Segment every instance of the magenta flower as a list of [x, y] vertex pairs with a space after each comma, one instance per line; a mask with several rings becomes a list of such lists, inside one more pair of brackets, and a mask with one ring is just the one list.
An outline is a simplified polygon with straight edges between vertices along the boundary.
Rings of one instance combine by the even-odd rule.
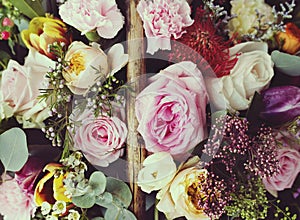
[[32, 157], [34, 156], [30, 157], [26, 163], [20, 171], [16, 172], [15, 179], [16, 181], [23, 190], [28, 193], [33, 195], [35, 188], [34, 190], [35, 185], [34, 185], [37, 178], [40, 173], [45, 165], [45, 162], [39, 158], [37, 157]]
[[262, 118], [269, 122], [273, 124], [282, 124], [292, 120], [297, 116], [300, 115], [300, 88], [293, 86], [281, 86], [277, 87], [269, 88], [261, 93], [264, 105], [264, 110], [260, 114]]

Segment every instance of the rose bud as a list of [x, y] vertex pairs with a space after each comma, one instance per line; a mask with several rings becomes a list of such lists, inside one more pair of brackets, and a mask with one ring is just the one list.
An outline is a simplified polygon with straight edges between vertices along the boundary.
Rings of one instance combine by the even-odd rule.
[[62, 42], [66, 44], [64, 45], [69, 45], [70, 39], [67, 33], [67, 28], [65, 24], [60, 20], [49, 16], [47, 17], [35, 17], [30, 21], [28, 29], [21, 32], [21, 37], [27, 48], [34, 48], [51, 59], [55, 59], [55, 55], [49, 51], [48, 46], [56, 42]]
[[8, 40], [9, 39], [11, 35], [10, 32], [6, 31], [2, 31], [1, 34], [1, 39], [4, 40]]
[[283, 44], [282, 45], [282, 50], [290, 54], [295, 54], [300, 48], [300, 29], [293, 23], [287, 23], [286, 25], [285, 32], [280, 32], [276, 35], [276, 39], [279, 45]]
[[293, 86], [281, 86], [277, 87], [269, 88], [261, 93], [264, 106], [263, 110], [260, 114], [261, 117], [270, 123], [278, 125], [288, 122], [292, 120], [297, 116], [300, 115], [300, 88]]
[[14, 23], [10, 18], [6, 17], [2, 20], [2, 26], [7, 27], [13, 27], [14, 25]]

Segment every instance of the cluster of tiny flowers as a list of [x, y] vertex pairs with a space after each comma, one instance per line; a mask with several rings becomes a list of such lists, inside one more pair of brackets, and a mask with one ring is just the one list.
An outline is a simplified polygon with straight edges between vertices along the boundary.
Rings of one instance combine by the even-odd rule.
[[43, 215], [43, 219], [50, 220], [57, 220], [60, 218], [61, 220], [60, 216], [64, 215], [67, 213], [69, 214], [63, 219], [72, 220], [79, 220], [81, 216], [80, 216], [79, 212], [73, 209], [68, 210], [68, 208], [66, 202], [62, 201], [56, 201], [53, 205], [45, 201], [45, 202], [42, 203], [41, 208], [41, 214]]
[[[89, 106], [93, 109], [95, 117], [98, 117], [99, 115], [104, 116], [111, 116], [113, 110], [112, 101], [116, 101], [114, 102], [119, 103], [124, 106], [124, 96], [120, 94], [124, 91], [123, 88], [125, 88], [122, 84], [116, 77], [112, 76], [108, 76], [106, 80], [100, 79], [90, 88], [90, 92], [88, 93], [86, 101], [81, 103], [84, 106]], [[75, 100], [75, 105], [79, 104], [78, 100]]]
[[237, 192], [231, 195], [231, 202], [225, 208], [227, 216], [233, 216], [237, 218], [240, 217], [246, 220], [261, 219], [265, 219], [267, 215], [269, 204], [268, 199], [266, 195], [266, 191], [262, 182], [259, 177], [253, 177], [250, 175], [246, 175], [239, 185]]
[[300, 145], [300, 116], [298, 116], [288, 127], [287, 129], [289, 133], [290, 132], [294, 137], [294, 138], [298, 145]]
[[[235, 166], [237, 158], [238, 158], [246, 154], [247, 150], [249, 149], [250, 139], [247, 134], [248, 128], [248, 120], [240, 118], [236, 116], [227, 116], [216, 118], [216, 124], [212, 126], [211, 134], [212, 132], [211, 138], [208, 139], [207, 143], [204, 148], [203, 153], [205, 153], [212, 157], [215, 160], [221, 160], [222, 164], [224, 164], [226, 169], [230, 174], [234, 173], [233, 168]], [[213, 160], [208, 164], [213, 164], [214, 162]]]
[[277, 147], [273, 133], [271, 128], [262, 126], [254, 137], [252, 138], [251, 145], [249, 152], [250, 156], [249, 155], [248, 163], [245, 164], [245, 168], [258, 175], [264, 178], [270, 177], [277, 173], [279, 169], [279, 162], [277, 159]]
[[66, 190], [65, 195], [70, 198], [73, 196], [80, 196], [85, 194], [91, 190], [89, 185], [88, 183], [88, 179], [86, 179], [84, 174], [87, 169], [87, 165], [82, 161], [82, 157], [83, 157], [82, 153], [78, 151], [74, 151], [70, 156], [66, 158], [61, 160], [62, 164], [65, 166], [66, 170], [67, 170], [65, 179], [63, 180], [64, 186]]

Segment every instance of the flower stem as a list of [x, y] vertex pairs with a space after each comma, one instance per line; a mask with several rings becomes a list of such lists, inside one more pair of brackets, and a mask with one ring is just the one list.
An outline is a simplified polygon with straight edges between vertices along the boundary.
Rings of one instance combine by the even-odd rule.
[[157, 208], [156, 207], [158, 203], [158, 202], [157, 198], [155, 201], [154, 214], [154, 220], [159, 220], [159, 213]]

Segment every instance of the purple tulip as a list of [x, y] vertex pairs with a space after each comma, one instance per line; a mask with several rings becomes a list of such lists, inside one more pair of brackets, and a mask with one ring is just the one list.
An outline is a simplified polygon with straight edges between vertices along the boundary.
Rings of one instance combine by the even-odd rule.
[[15, 178], [17, 182], [23, 190], [27, 192], [32, 194], [34, 193], [35, 183], [35, 182], [45, 165], [45, 162], [41, 159], [37, 157], [31, 156], [27, 161], [26, 163], [20, 171], [16, 172]]
[[270, 88], [262, 92], [262, 97], [264, 108], [260, 115], [263, 119], [272, 124], [278, 125], [283, 124], [292, 120], [296, 117], [300, 115], [300, 88], [293, 86], [280, 86], [276, 87]]

